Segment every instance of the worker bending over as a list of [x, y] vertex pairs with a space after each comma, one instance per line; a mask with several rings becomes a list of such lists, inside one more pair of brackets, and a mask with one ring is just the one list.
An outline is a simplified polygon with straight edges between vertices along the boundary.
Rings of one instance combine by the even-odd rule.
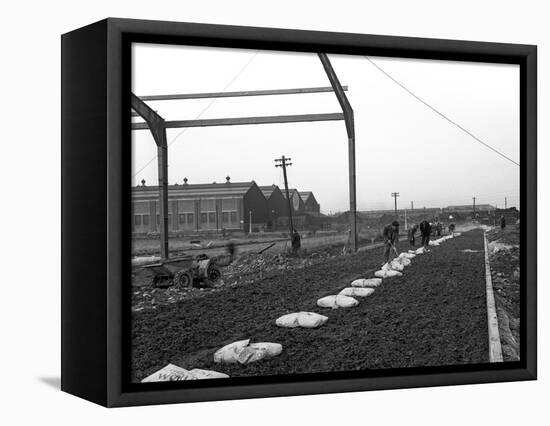
[[398, 221], [393, 221], [392, 223], [385, 226], [383, 230], [384, 250], [384, 264], [389, 263], [390, 251], [394, 251], [397, 256], [397, 247], [399, 240], [399, 225]]

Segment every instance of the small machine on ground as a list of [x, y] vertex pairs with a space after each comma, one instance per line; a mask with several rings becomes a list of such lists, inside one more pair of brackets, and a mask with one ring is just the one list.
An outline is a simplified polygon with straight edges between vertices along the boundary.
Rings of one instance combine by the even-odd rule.
[[191, 255], [186, 255], [181, 257], [162, 260], [160, 262], [144, 266], [144, 267], [152, 272], [153, 276], [151, 285], [155, 287], [165, 287], [176, 286], [180, 288], [191, 288], [196, 281], [206, 286], [212, 285], [221, 278], [221, 271], [214, 261], [205, 254], [195, 256]]

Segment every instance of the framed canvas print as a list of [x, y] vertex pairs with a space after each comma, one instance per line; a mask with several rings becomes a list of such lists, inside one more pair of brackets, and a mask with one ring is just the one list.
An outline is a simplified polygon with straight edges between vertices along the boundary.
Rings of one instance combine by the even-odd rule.
[[118, 19], [107, 19], [62, 36], [62, 390], [106, 406], [119, 406], [536, 379], [536, 46]]

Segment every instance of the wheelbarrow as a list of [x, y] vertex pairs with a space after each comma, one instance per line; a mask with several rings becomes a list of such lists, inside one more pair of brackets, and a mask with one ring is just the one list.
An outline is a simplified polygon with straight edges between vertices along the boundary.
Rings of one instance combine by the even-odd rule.
[[188, 255], [170, 259], [164, 259], [157, 263], [143, 266], [153, 274], [151, 285], [155, 287], [159, 287], [164, 288], [174, 286], [181, 288], [191, 288], [195, 282], [202, 283], [207, 286], [212, 285], [221, 278], [221, 271], [214, 261], [204, 254], [196, 256]]

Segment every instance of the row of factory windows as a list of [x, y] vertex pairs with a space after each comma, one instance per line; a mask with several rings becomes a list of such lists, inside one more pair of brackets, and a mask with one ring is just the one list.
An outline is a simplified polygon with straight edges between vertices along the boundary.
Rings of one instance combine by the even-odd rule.
[[[221, 223], [237, 223], [237, 211], [221, 211]], [[200, 223], [205, 224], [216, 224], [216, 212], [200, 212]], [[150, 214], [134, 214], [134, 226], [149, 225], [150, 223]], [[194, 224], [194, 213], [178, 213], [178, 223], [182, 225], [187, 224]], [[160, 214], [156, 214], [156, 220], [158, 226], [160, 223]], [[168, 214], [168, 223], [172, 224], [172, 214]]]

